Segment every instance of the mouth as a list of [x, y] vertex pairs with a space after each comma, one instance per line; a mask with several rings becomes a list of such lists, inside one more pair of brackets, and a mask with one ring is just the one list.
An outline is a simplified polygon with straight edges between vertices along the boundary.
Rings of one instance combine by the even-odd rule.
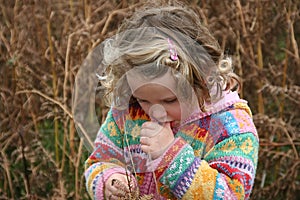
[[178, 121], [172, 121], [171, 120], [170, 125], [172, 129], [174, 128], [178, 128], [180, 124], [180, 122]]

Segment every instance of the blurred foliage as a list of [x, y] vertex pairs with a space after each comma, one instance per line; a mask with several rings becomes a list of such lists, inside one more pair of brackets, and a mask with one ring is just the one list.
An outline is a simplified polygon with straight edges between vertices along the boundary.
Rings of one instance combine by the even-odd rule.
[[[0, 199], [89, 199], [85, 189], [83, 164], [88, 154], [76, 132], [70, 111], [73, 84], [76, 74], [83, 60], [95, 45], [114, 34], [121, 20], [128, 16], [134, 9], [142, 5], [144, 1], [124, 0], [53, 0], [49, 1], [45, 0], [0, 0], [0, 152]], [[199, 0], [189, 2], [199, 13], [203, 21], [217, 37], [225, 52], [233, 58], [236, 73], [243, 77], [243, 88], [240, 95], [250, 103], [260, 138], [259, 161], [252, 199], [295, 199], [300, 196], [300, 161], [299, 157], [300, 147], [300, 111], [300, 67], [299, 52], [300, 30], [300, 0], [237, 0], [231, 1]]]

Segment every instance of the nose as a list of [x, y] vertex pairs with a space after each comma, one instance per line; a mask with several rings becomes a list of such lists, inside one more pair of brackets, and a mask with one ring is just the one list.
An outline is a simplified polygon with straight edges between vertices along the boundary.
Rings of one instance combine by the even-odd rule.
[[166, 122], [167, 120], [167, 113], [164, 107], [160, 104], [156, 104], [152, 105], [149, 109], [149, 115], [152, 121], [160, 122], [163, 123], [161, 122]]

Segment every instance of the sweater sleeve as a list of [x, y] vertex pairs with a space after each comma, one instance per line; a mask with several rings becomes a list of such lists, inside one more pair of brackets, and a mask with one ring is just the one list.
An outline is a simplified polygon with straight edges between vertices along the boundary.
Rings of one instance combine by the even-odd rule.
[[98, 133], [97, 137], [95, 141], [95, 148], [93, 152], [85, 162], [85, 169], [86, 187], [89, 194], [93, 199], [104, 199], [104, 185], [109, 176], [115, 173], [121, 173], [126, 174], [124, 166], [124, 157], [122, 149], [123, 144], [122, 143], [121, 133], [119, 128], [113, 116], [113, 112], [114, 111], [110, 110], [104, 123], [101, 127]]
[[248, 199], [250, 195], [254, 181], [257, 163], [258, 146], [259, 146], [256, 130], [252, 120], [250, 111], [246, 109], [241, 108], [224, 111], [211, 116], [211, 123], [206, 135], [199, 129], [196, 135], [200, 135], [213, 138], [212, 134], [219, 136], [213, 145], [209, 144], [209, 140], [204, 140], [203, 146], [205, 150], [203, 155], [198, 156], [194, 147], [188, 139], [181, 136], [177, 138], [172, 147], [170, 147], [164, 155], [164, 158], [155, 172], [159, 183], [163, 186], [167, 186], [178, 199]]

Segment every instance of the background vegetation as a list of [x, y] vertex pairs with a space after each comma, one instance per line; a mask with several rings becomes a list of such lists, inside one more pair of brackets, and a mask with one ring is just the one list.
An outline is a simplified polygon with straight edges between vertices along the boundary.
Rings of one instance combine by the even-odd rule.
[[[83, 164], [88, 154], [76, 132], [70, 111], [72, 91], [75, 76], [83, 60], [91, 49], [105, 38], [113, 35], [121, 20], [136, 8], [144, 1], [126, 0], [0, 0], [0, 199], [88, 199], [83, 176]], [[232, 56], [237, 72], [243, 79], [243, 89], [240, 95], [248, 100], [253, 112], [260, 138], [259, 164], [252, 199], [295, 199], [300, 196], [300, 111], [300, 67], [299, 51], [300, 31], [299, 0], [235, 0], [229, 1], [199, 0], [190, 2], [198, 11], [204, 23], [208, 25], [220, 42], [226, 53]]]

